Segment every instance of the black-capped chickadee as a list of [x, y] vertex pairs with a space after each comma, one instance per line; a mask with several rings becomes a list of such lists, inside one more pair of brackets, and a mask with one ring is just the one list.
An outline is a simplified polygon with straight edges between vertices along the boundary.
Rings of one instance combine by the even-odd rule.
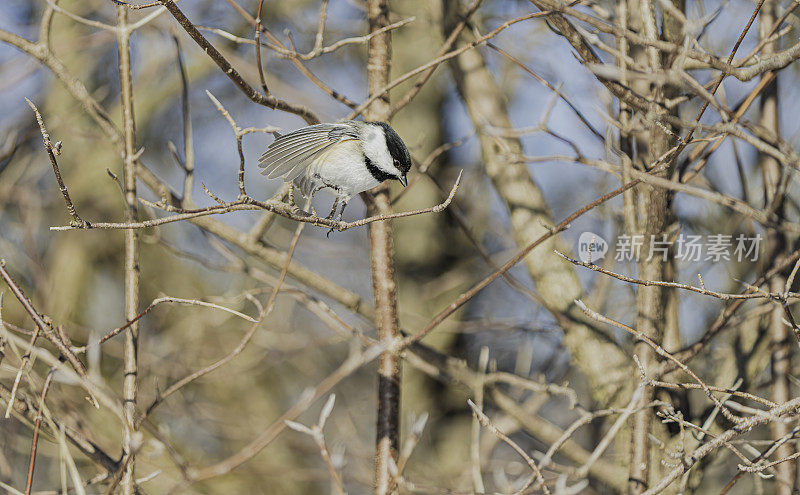
[[308, 198], [321, 189], [329, 188], [336, 197], [328, 219], [333, 219], [338, 205], [342, 207], [336, 220], [340, 219], [350, 197], [376, 186], [388, 179], [399, 180], [404, 187], [408, 184], [406, 176], [411, 166], [410, 155], [403, 141], [389, 125], [383, 122], [344, 121], [340, 123], [318, 124], [299, 129], [285, 135], [278, 135], [258, 161], [263, 173], [269, 179], [281, 177], [287, 182], [291, 182]]

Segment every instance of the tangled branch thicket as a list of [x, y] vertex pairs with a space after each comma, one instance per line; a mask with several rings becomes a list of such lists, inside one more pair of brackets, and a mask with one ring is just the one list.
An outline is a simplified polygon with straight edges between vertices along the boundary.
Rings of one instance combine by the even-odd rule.
[[[12, 0], [0, 5], [0, 488], [9, 493], [648, 493], [795, 493], [799, 488], [800, 387], [796, 375], [800, 328], [794, 315], [800, 298], [800, 198], [794, 184], [800, 164], [798, 149], [798, 1], [772, 0], [712, 2], [676, 0], [375, 0], [221, 1]], [[260, 176], [254, 162], [276, 133], [313, 123], [355, 118], [390, 121], [411, 148], [414, 164], [406, 190], [386, 183], [360, 197], [342, 222], [319, 216], [328, 197], [296, 205], [290, 188]]]

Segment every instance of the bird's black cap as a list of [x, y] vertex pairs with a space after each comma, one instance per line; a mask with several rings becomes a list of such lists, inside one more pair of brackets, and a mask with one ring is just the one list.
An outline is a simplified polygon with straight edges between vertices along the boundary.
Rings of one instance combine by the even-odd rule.
[[394, 161], [395, 166], [403, 173], [403, 179], [406, 173], [411, 169], [411, 158], [408, 149], [400, 137], [390, 125], [384, 122], [374, 122], [374, 124], [381, 126], [384, 130], [385, 137], [388, 150]]

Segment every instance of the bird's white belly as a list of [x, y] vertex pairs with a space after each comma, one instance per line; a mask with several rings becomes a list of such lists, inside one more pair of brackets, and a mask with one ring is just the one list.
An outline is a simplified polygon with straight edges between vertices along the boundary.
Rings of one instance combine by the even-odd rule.
[[335, 185], [340, 188], [339, 195], [349, 197], [377, 186], [379, 183], [368, 170], [364, 161], [358, 142], [354, 140], [348, 140], [336, 145], [316, 158], [308, 171], [312, 180], [320, 184]]

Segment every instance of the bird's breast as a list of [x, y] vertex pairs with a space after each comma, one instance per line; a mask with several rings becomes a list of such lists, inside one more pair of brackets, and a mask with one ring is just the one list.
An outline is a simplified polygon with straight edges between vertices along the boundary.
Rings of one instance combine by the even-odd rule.
[[358, 140], [347, 140], [336, 145], [327, 150], [314, 160], [313, 164], [309, 169], [309, 173], [318, 175], [324, 184], [335, 184], [340, 188], [342, 194], [351, 196], [375, 187], [380, 184], [367, 169]]

